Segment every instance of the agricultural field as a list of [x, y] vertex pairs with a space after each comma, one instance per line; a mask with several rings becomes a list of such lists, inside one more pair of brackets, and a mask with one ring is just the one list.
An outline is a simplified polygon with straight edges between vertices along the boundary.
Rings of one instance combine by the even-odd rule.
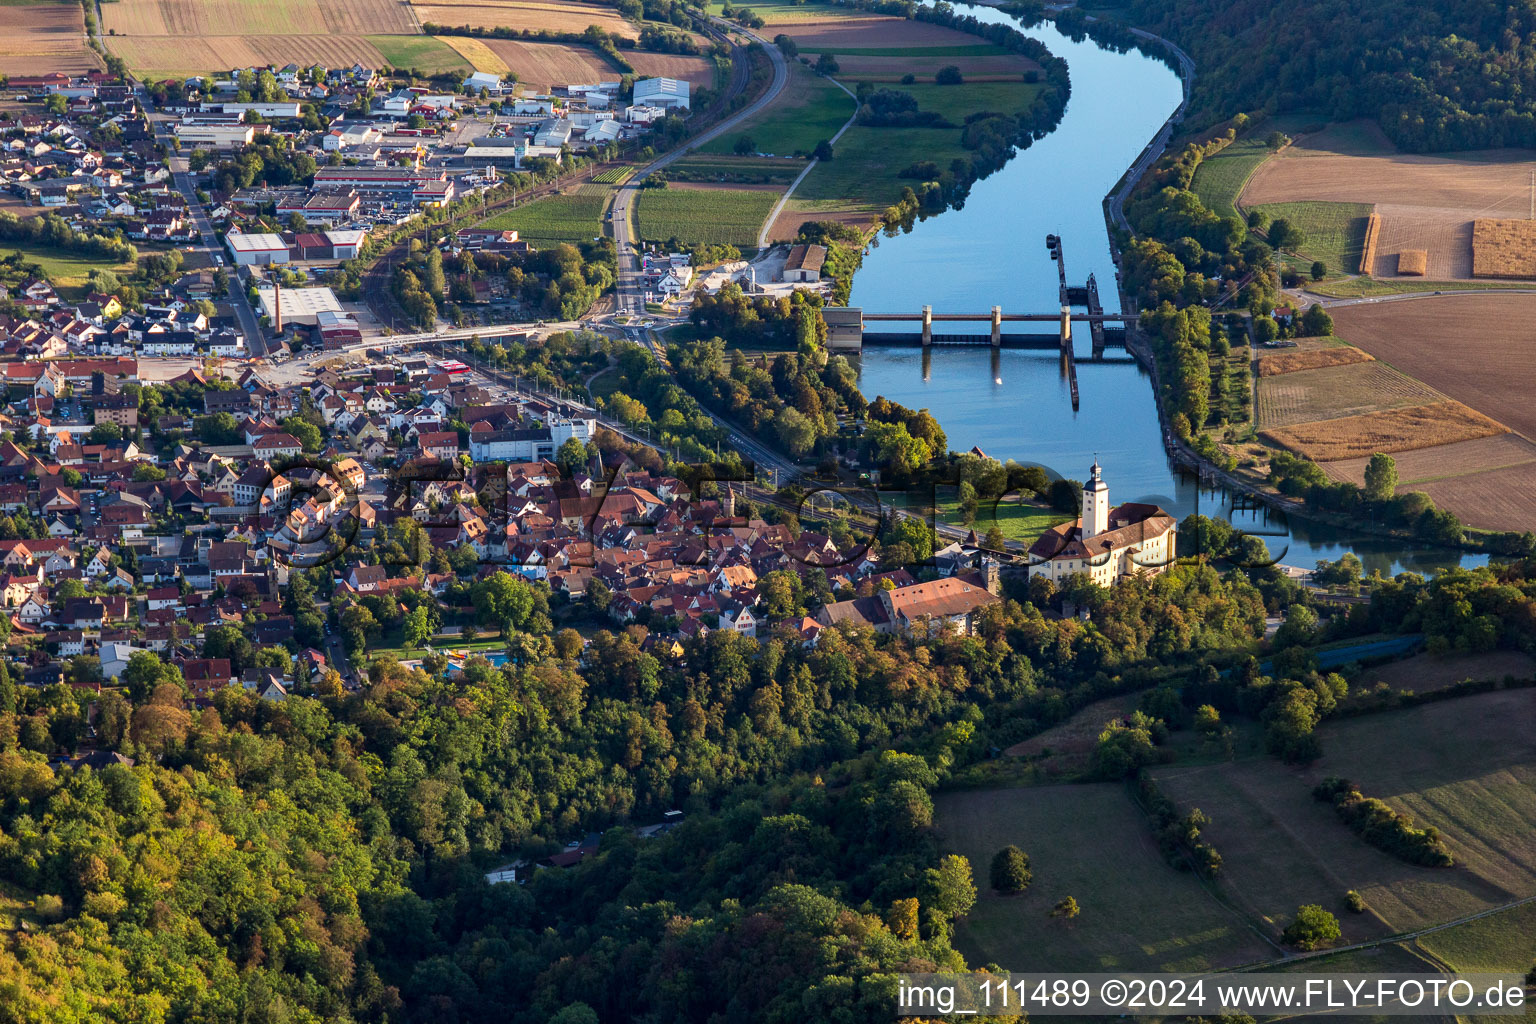
[[477, 71], [504, 76], [512, 70], [483, 40], [465, 36], [440, 36], [435, 38], [455, 51]]
[[613, 186], [597, 184], [580, 185], [573, 191], [537, 200], [526, 205], [499, 213], [484, 222], [482, 226], [494, 230], [517, 230], [521, 237], [535, 244], [552, 245], [564, 242], [575, 243], [589, 240], [603, 233], [603, 215], [613, 190]]
[[1530, 325], [1536, 318], [1536, 295], [1483, 292], [1333, 307], [1336, 334], [1439, 391], [1502, 422], [1528, 438], [1536, 438], [1536, 408], [1528, 399], [1536, 390], [1536, 362], [1530, 358]]
[[524, 2], [520, 0], [455, 0], [447, 3], [411, 3], [410, 7], [420, 22], [455, 27], [490, 28], [505, 27], [520, 31], [582, 32], [594, 24], [610, 34], [631, 38], [638, 36], [637, 26], [621, 17], [612, 7], [581, 3], [543, 2]]
[[1472, 250], [1473, 276], [1481, 278], [1526, 279], [1536, 278], [1536, 220], [1480, 219], [1473, 220]]
[[[1248, 913], [1278, 930], [1304, 902], [1339, 909], [1346, 890], [1360, 891], [1370, 909], [1364, 914], [1339, 913], [1345, 942], [1361, 941], [1440, 923], [1536, 894], [1536, 845], [1529, 840], [1536, 825], [1536, 798], [1533, 741], [1525, 724], [1536, 709], [1536, 691], [1515, 689], [1326, 724], [1319, 731], [1324, 756], [1301, 773], [1265, 758], [1207, 766], [1154, 769], [1161, 787], [1183, 809], [1197, 806], [1212, 819], [1203, 834], [1223, 856], [1223, 889]], [[1440, 830], [1458, 864], [1452, 869], [1414, 867], [1364, 843], [1341, 822], [1331, 808], [1311, 796], [1312, 785], [1330, 774], [1350, 778], [1365, 792]]]
[[1311, 348], [1299, 348], [1277, 353], [1261, 354], [1255, 361], [1257, 376], [1262, 377], [1276, 376], [1301, 371], [1353, 364], [1373, 360], [1370, 355], [1357, 348], [1344, 344], [1330, 344]]
[[[1040, 950], [1048, 948], [1053, 970], [1200, 970], [1249, 962], [1273, 953], [1241, 920], [1212, 897], [1192, 874], [1175, 871], [1159, 854], [1146, 819], [1121, 785], [1104, 783], [942, 793], [935, 798], [935, 823], [947, 846], [969, 858], [981, 892], [973, 911], [959, 923], [955, 943], [972, 964], [995, 963], [1007, 969], [1024, 970], [1040, 964]], [[998, 849], [1012, 842], [1029, 854], [1034, 878], [1030, 888], [1018, 896], [999, 897], [986, 888], [988, 864]], [[1048, 916], [1052, 905], [1069, 894], [1077, 900], [1082, 914], [1068, 923]]]
[[[1301, 369], [1276, 375], [1261, 375], [1258, 385], [1258, 409], [1257, 424], [1261, 429], [1332, 420], [1406, 406], [1418, 406], [1443, 400], [1444, 396], [1388, 366], [1367, 357], [1364, 361], [1347, 361], [1312, 369]], [[1333, 350], [1323, 349], [1295, 355], [1319, 358]]]
[[973, 47], [982, 41], [977, 37], [954, 29], [890, 16], [868, 15], [854, 16], [823, 16], [774, 30], [791, 36], [801, 51], [808, 53], [872, 50], [883, 51], [933, 47]]
[[1224, 217], [1241, 217], [1235, 203], [1254, 170], [1272, 154], [1264, 141], [1256, 138], [1243, 138], [1236, 140], [1211, 157], [1202, 160], [1194, 175], [1191, 187], [1207, 208]]
[[[1536, 445], [1518, 434], [1511, 432], [1482, 438], [1400, 453], [1394, 457], [1398, 473], [1398, 492], [1414, 490], [1437, 481], [1449, 480], [1495, 470], [1527, 466], [1536, 478]], [[1369, 457], [1327, 463], [1323, 467], [1331, 478], [1363, 485], [1364, 471]]]
[[931, 82], [942, 68], [953, 65], [961, 69], [966, 82], [1019, 81], [1024, 73], [1038, 68], [1034, 61], [1002, 51], [995, 55], [949, 57], [934, 52], [960, 48], [954, 47], [908, 49], [906, 50], [878, 51], [874, 54], [849, 56], [838, 55], [839, 70], [838, 77], [846, 82], [898, 83], [910, 72], [918, 82]]
[[83, 8], [70, 0], [45, 0], [35, 3], [12, 4], [6, 6], [7, 31], [0, 38], [0, 74], [11, 76], [28, 76], [57, 71], [73, 74], [102, 70], [103, 64], [99, 56], [87, 46]]
[[791, 64], [789, 81], [784, 91], [773, 104], [733, 131], [725, 133], [698, 149], [699, 154], [731, 155], [739, 139], [746, 137], [755, 145], [753, 152], [781, 157], [809, 154], [820, 141], [831, 138], [856, 112], [856, 101], [834, 82], [815, 75], [798, 64]]
[[[765, 0], [765, 2], [747, 4], [753, 12], [762, 17], [767, 25], [778, 31], [782, 26], [821, 21], [840, 17], [849, 18], [865, 18], [866, 14], [853, 8], [817, 3], [796, 3], [792, 0]], [[723, 0], [709, 0], [700, 5], [713, 14], [720, 15], [724, 5]]]
[[660, 241], [673, 237], [689, 242], [707, 244], [730, 244], [744, 250], [755, 248], [757, 235], [767, 215], [783, 191], [775, 188], [748, 189], [681, 185], [662, 189], [645, 189], [640, 192], [636, 204], [637, 234], [643, 240]]
[[1525, 218], [1529, 207], [1530, 150], [1500, 150], [1450, 155], [1399, 154], [1375, 127], [1352, 122], [1302, 137], [1253, 171], [1239, 198], [1243, 208], [1292, 203], [1349, 203], [1373, 205], [1381, 223], [1370, 266], [1360, 270], [1388, 280], [1398, 276], [1398, 256], [1404, 252], [1425, 252], [1423, 278], [1447, 281], [1472, 278], [1472, 221], [1479, 217]]
[[532, 89], [544, 89], [556, 83], [614, 81], [619, 79], [618, 72], [588, 46], [496, 39], [479, 40], [509, 70], [517, 75], [520, 82]]
[[115, 0], [101, 5], [104, 31], [108, 33], [109, 48], [116, 40], [112, 36], [142, 37], [153, 36], [193, 39], [214, 36], [302, 35], [312, 33], [332, 35], [419, 34], [420, 24], [414, 17], [410, 5], [402, 0], [264, 0], [258, 4], [243, 0]]
[[390, 66], [418, 72], [426, 76], [455, 72], [468, 73], [479, 68], [447, 40], [429, 36], [371, 36], [367, 39], [375, 46]]
[[180, 78], [239, 67], [295, 62], [304, 65], [346, 66], [355, 62], [370, 66], [381, 66], [387, 61], [366, 37], [320, 35], [229, 36], [188, 39], [170, 36], [116, 37], [108, 41], [112, 52], [123, 59], [134, 73], [149, 79]]
[[637, 76], [668, 77], [689, 81], [694, 89], [712, 87], [715, 73], [713, 61], [703, 56], [675, 54], [655, 53], [638, 50], [625, 52], [625, 57], [635, 69]]
[[706, 181], [725, 183], [789, 185], [805, 166], [805, 161], [790, 159], [703, 155], [694, 153], [677, 160], [667, 168], [668, 175], [675, 180]]
[[1260, 432], [1267, 440], [1319, 462], [1365, 457], [1378, 452], [1391, 454], [1504, 433], [1505, 426], [1458, 402], [1442, 401], [1329, 419], [1265, 428]]
[[1260, 205], [1249, 207], [1263, 212], [1273, 219], [1284, 218], [1305, 233], [1305, 241], [1296, 252], [1305, 263], [1322, 260], [1330, 274], [1354, 274], [1360, 272], [1367, 222], [1373, 208], [1367, 204], [1335, 202], [1292, 202]]
[[1523, 680], [1536, 676], [1536, 658], [1522, 652], [1498, 650], [1440, 656], [1423, 653], [1363, 670], [1357, 680], [1352, 683], [1352, 689], [1369, 688], [1383, 682], [1393, 689], [1422, 693], [1436, 692], [1464, 681], [1502, 681], [1507, 675]]

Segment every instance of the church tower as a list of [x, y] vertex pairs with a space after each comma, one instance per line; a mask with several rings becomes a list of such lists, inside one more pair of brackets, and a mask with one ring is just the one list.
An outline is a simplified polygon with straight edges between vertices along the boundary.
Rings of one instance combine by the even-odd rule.
[[1084, 541], [1107, 531], [1110, 506], [1106, 484], [1103, 479], [1100, 465], [1095, 461], [1091, 468], [1089, 481], [1084, 485], [1082, 497], [1082, 518], [1081, 535]]

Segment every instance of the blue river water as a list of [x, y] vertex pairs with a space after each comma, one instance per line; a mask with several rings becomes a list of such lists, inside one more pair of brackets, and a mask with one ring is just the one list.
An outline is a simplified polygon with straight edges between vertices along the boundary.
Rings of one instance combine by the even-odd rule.
[[[908, 233], [878, 240], [855, 279], [850, 303], [871, 312], [913, 312], [928, 303], [936, 312], [1051, 311], [1058, 307], [1058, 275], [1043, 242], [1048, 232], [1062, 236], [1068, 281], [1079, 285], [1093, 272], [1107, 310], [1119, 308], [1102, 200], [1180, 102], [1181, 82], [1167, 65], [1136, 52], [1116, 53], [1087, 40], [1075, 43], [1047, 23], [1025, 31], [1069, 63], [1072, 96], [1059, 127], [973, 187], [963, 207], [920, 222]], [[1174, 470], [1164, 452], [1150, 377], [1114, 349], [1119, 361], [1098, 363], [1085, 359], [1086, 329], [1078, 336], [1080, 408], [1074, 412], [1056, 354], [1049, 351], [936, 346], [926, 357], [918, 347], [866, 346], [861, 359], [861, 387], [867, 398], [882, 395], [910, 407], [929, 408], [943, 426], [953, 450], [979, 447], [992, 457], [1041, 464], [1060, 475], [1083, 480], [1097, 457], [1114, 501], [1153, 501], [1180, 517], [1196, 511], [1231, 519], [1265, 538], [1273, 554], [1286, 564], [1308, 567], [1352, 549], [1367, 566], [1387, 574], [1487, 563], [1487, 557], [1441, 549], [1418, 549], [1374, 536], [1351, 537], [1334, 528], [1293, 520], [1288, 525], [1261, 513], [1233, 512], [1229, 495], [1199, 487], [1194, 478]], [[1006, 14], [974, 6], [968, 10], [985, 21], [1012, 21]], [[935, 331], [963, 333], [946, 323]]]

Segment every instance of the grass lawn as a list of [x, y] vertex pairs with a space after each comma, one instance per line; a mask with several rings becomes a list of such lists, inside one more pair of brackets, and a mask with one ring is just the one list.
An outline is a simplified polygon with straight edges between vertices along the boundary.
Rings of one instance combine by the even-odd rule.
[[744, 250], [755, 248], [758, 231], [780, 194], [777, 190], [746, 190], [669, 188], [642, 190], [637, 200], [638, 236], [644, 240], [661, 241], [675, 237], [687, 242], [710, 244], [729, 244]]
[[124, 278], [134, 272], [135, 266], [129, 263], [113, 264], [103, 263], [99, 258], [62, 253], [54, 250], [19, 246], [12, 243], [0, 243], [0, 259], [19, 251], [26, 261], [39, 265], [43, 273], [61, 293], [71, 298], [83, 297], [88, 288], [89, 272], [96, 269], [110, 271]]
[[[957, 496], [949, 491], [936, 496], [934, 509], [940, 522], [953, 526], [970, 527], [982, 538], [995, 524], [1008, 540], [1026, 544], [1032, 543], [1048, 528], [1074, 518], [1047, 507], [1026, 502], [1018, 502], [1012, 497], [997, 501], [981, 501], [974, 523], [964, 524]], [[891, 502], [902, 507], [912, 507], [908, 494], [896, 494]]]
[[379, 35], [366, 37], [391, 65], [400, 69], [419, 71], [426, 75], [432, 75], [459, 71], [467, 74], [475, 70], [464, 56], [439, 39], [429, 36]]
[[518, 230], [521, 237], [537, 244], [574, 243], [589, 240], [603, 233], [603, 214], [613, 190], [609, 185], [590, 184], [579, 186], [575, 192], [550, 196], [511, 210], [501, 212], [484, 222], [482, 226], [494, 230]]
[[[435, 650], [439, 653], [448, 650], [482, 653], [500, 651], [505, 648], [505, 642], [498, 636], [487, 639], [480, 638], [468, 643], [455, 636], [440, 635], [433, 638], [432, 643]], [[367, 652], [369, 657], [384, 655], [392, 656], [399, 660], [409, 660], [425, 657], [428, 653], [425, 648], [407, 648], [403, 647], [384, 647], [371, 649]]]
[[1319, 259], [1326, 265], [1330, 274], [1353, 274], [1359, 272], [1367, 220], [1372, 210], [1371, 204], [1308, 201], [1302, 202], [1268, 204], [1252, 207], [1269, 215], [1271, 220], [1285, 218], [1305, 233], [1305, 242], [1296, 251], [1306, 265]]
[[[1142, 970], [1187, 972], [1260, 960], [1269, 950], [1238, 917], [1218, 903], [1192, 874], [1174, 870], [1160, 856], [1146, 820], [1121, 785], [1108, 783], [942, 793], [935, 799], [935, 822], [947, 846], [969, 858], [981, 894], [971, 914], [959, 923], [955, 943], [972, 964], [995, 963], [1009, 970], [1035, 969], [1047, 962], [1051, 970], [1080, 971]], [[1000, 898], [987, 887], [988, 867], [997, 850], [1012, 842], [1029, 854], [1034, 883], [1021, 895]], [[1070, 923], [1049, 917], [1049, 910], [1069, 894], [1079, 903], [1081, 915]]]
[[856, 111], [855, 101], [832, 81], [816, 75], [796, 62], [791, 62], [789, 82], [783, 94], [766, 109], [734, 131], [725, 133], [700, 148], [698, 152], [706, 154], [733, 154], [735, 145], [743, 137], [750, 138], [754, 147], [753, 152], [783, 157], [809, 154], [820, 141], [830, 139]]
[[1240, 216], [1236, 208], [1236, 200], [1253, 171], [1272, 153], [1261, 138], [1247, 138], [1237, 140], [1215, 155], [1202, 161], [1194, 175], [1192, 188], [1206, 207], [1221, 216]]
[[[838, 140], [833, 160], [817, 164], [796, 192], [797, 200], [836, 200], [845, 208], [880, 210], [900, 199], [902, 188], [914, 183], [897, 175], [917, 160], [932, 161], [943, 169], [955, 158], [973, 155], [961, 145], [961, 128], [909, 128], [871, 127], [855, 124]], [[928, 82], [894, 87], [913, 94], [922, 110], [941, 111], [949, 121], [960, 126], [968, 115], [983, 111], [1014, 113], [1028, 107], [1040, 85], [1019, 82], [972, 82], [957, 86], [942, 86]]]

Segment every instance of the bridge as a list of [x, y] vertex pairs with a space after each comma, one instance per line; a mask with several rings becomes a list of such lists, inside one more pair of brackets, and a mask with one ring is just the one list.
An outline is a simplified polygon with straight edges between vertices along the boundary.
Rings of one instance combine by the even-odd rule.
[[[1102, 306], [1096, 280], [1091, 273], [1083, 286], [1068, 285], [1060, 236], [1047, 235], [1047, 247], [1059, 273], [1059, 309], [1054, 312], [1004, 313], [1001, 306], [995, 304], [988, 313], [935, 313], [931, 305], [924, 305], [919, 312], [867, 312], [857, 307], [832, 307], [822, 310], [828, 329], [828, 348], [834, 351], [861, 351], [865, 344], [920, 344], [926, 349], [935, 345], [982, 345], [1045, 349], [1060, 348], [1064, 375], [1069, 382], [1074, 411], [1079, 405], [1075, 355], [1072, 339], [1073, 321], [1089, 326], [1094, 361], [1102, 361], [1105, 347], [1125, 348], [1125, 333], [1140, 320], [1137, 313], [1106, 313]], [[985, 323], [990, 325], [990, 333], [935, 334], [934, 323]], [[1054, 323], [1057, 331], [1050, 333], [1003, 333], [1003, 323]], [[867, 324], [918, 324], [917, 331], [867, 331]], [[1106, 329], [1107, 324], [1119, 324], [1113, 338]], [[1084, 307], [1084, 312], [1073, 312], [1073, 306]]]

